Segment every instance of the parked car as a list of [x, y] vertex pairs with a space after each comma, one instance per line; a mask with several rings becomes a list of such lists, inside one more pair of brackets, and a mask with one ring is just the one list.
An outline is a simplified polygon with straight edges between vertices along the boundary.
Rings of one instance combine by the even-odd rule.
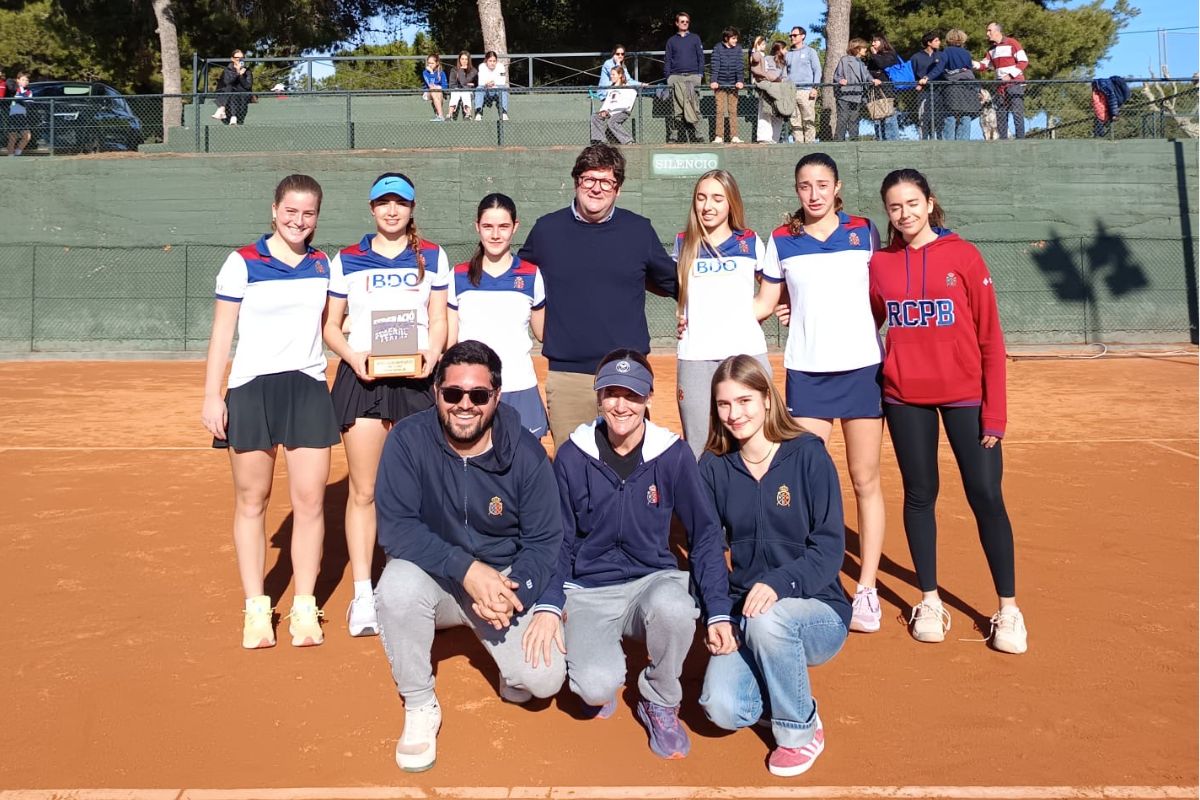
[[41, 81], [29, 84], [33, 100], [27, 103], [34, 140], [49, 146], [51, 134], [50, 113], [53, 105], [53, 145], [56, 152], [87, 152], [135, 150], [144, 140], [141, 120], [131, 109], [128, 100], [118, 91], [105, 83], [82, 81]]

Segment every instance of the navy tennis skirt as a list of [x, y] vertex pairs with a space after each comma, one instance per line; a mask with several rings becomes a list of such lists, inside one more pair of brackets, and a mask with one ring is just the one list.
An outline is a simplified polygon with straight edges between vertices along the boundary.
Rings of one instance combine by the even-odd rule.
[[882, 418], [882, 365], [875, 364], [853, 370], [834, 372], [809, 372], [787, 369], [786, 374], [786, 402], [790, 416], [827, 419]]

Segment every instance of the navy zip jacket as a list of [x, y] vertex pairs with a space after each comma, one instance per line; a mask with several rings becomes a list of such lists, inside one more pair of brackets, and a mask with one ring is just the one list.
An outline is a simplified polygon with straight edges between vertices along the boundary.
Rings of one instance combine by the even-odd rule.
[[472, 562], [477, 560], [501, 571], [511, 566], [509, 577], [520, 585], [515, 592], [527, 610], [545, 590], [554, 571], [563, 535], [553, 470], [542, 446], [521, 425], [519, 413], [506, 404], [498, 404], [492, 430], [492, 449], [480, 455], [464, 459], [449, 447], [434, 407], [400, 420], [387, 437], [376, 479], [377, 540], [387, 556], [413, 562], [431, 576], [461, 582]]
[[910, 60], [913, 68], [914, 77], [918, 80], [926, 76], [930, 82], [940, 78], [945, 68], [940, 53], [936, 50], [930, 55], [922, 49], [913, 54]]
[[687, 530], [689, 559], [694, 581], [698, 586], [707, 625], [730, 619], [731, 604], [722, 533], [690, 448], [676, 435], [647, 421], [642, 448], [643, 461], [624, 482], [600, 457], [595, 438], [596, 421], [578, 427], [555, 455], [554, 471], [559, 487], [564, 534], [555, 579], [533, 610], [561, 614], [565, 599], [564, 586], [590, 588], [627, 583], [658, 571], [678, 569], [678, 563], [668, 544], [672, 518], [676, 514]]
[[740, 44], [733, 47], [727, 47], [723, 41], [716, 44], [712, 50], [710, 72], [710, 82], [717, 82], [723, 87], [730, 87], [740, 82], [744, 82], [744, 51]]
[[844, 519], [839, 480], [834, 465], [819, 436], [806, 433], [795, 439], [783, 441], [762, 480], [755, 480], [736, 451], [721, 457], [706, 452], [699, 465], [728, 537], [732, 558], [731, 593], [738, 611], [747, 592], [757, 582], [770, 586], [780, 598], [813, 598], [822, 601], [836, 611], [848, 628], [852, 608], [838, 577], [845, 553]]
[[648, 354], [650, 342], [645, 312], [646, 282], [651, 281], [670, 297], [676, 293], [676, 265], [664, 248], [649, 219], [617, 207], [608, 221], [590, 224], [577, 219], [572, 206], [542, 216], [535, 223], [518, 255], [522, 260], [540, 266], [548, 299], [542, 352], [553, 371], [593, 374], [602, 358], [616, 348], [629, 348]]

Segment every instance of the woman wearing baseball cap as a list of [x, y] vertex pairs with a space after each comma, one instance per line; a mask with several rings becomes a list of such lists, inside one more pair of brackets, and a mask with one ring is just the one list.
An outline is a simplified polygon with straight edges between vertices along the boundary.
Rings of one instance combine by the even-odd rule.
[[[447, 287], [451, 272], [444, 249], [420, 237], [414, 217], [416, 199], [413, 181], [401, 173], [383, 173], [372, 184], [367, 197], [377, 230], [341, 251], [332, 259], [325, 334], [325, 342], [341, 359], [331, 394], [343, 436], [349, 470], [349, 488], [345, 524], [348, 551], [354, 582], [354, 598], [347, 613], [351, 636], [374, 635], [379, 631], [370, 579], [376, 536], [374, 493], [376, 472], [386, 437], [395, 421], [433, 406], [430, 376], [443, 350], [447, 334]], [[421, 373], [412, 377], [372, 378], [366, 369], [372, 341], [372, 311], [416, 311], [417, 346], [424, 359]], [[343, 320], [348, 315], [350, 334], [343, 333]]]
[[549, 665], [552, 644], [565, 654], [570, 687], [599, 719], [611, 716], [627, 673], [621, 641], [627, 635], [644, 640], [651, 663], [639, 673], [636, 715], [648, 731], [651, 750], [664, 759], [684, 758], [691, 744], [677, 714], [683, 691], [679, 679], [700, 612], [689, 592], [689, 574], [681, 570], [668, 542], [672, 518], [677, 515], [687, 530], [691, 576], [699, 588], [706, 623], [708, 648], [713, 654], [734, 652], [723, 534], [689, 447], [677, 436], [645, 419], [653, 394], [653, 373], [645, 356], [633, 350], [619, 349], [602, 358], [594, 379], [600, 413], [595, 421], [579, 426], [557, 451], [554, 466], [564, 509], [569, 509], [574, 524], [567, 523], [556, 577], [533, 609], [535, 615], [523, 639], [527, 661]]

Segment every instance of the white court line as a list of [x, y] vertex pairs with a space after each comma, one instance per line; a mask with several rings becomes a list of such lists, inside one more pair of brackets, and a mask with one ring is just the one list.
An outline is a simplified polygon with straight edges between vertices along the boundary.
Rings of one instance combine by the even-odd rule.
[[1162, 444], [1162, 440], [1147, 440], [1148, 442], [1168, 451], [1182, 455], [1195, 460], [1200, 460], [1200, 456], [1175, 448]]
[[336, 787], [232, 789], [108, 789], [0, 790], [0, 800], [450, 800], [750, 800], [801, 800], [865, 798], [876, 800], [1105, 800], [1181, 800], [1198, 797], [1198, 786], [1058, 786], [800, 786], [778, 787], [730, 786], [721, 787], [665, 786], [458, 787]]

